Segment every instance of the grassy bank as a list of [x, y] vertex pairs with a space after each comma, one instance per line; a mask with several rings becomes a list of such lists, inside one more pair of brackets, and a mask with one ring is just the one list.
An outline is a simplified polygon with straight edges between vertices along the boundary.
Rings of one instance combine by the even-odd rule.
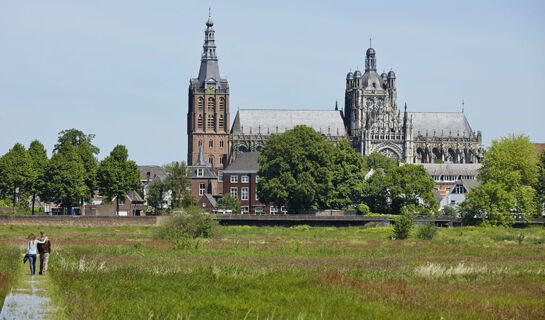
[[10, 246], [0, 245], [0, 310], [2, 306], [4, 301], [4, 300], [10, 289], [12, 285], [16, 279], [21, 261], [22, 260], [21, 251], [18, 247], [14, 246]]
[[[54, 248], [50, 261], [50, 276], [53, 281], [55, 300], [61, 305], [59, 317], [69, 319], [298, 319], [421, 319], [432, 318], [457, 319], [494, 318], [540, 319], [545, 312], [545, 229], [533, 227], [524, 229], [482, 228], [471, 227], [440, 229], [435, 239], [430, 241], [411, 239], [403, 241], [388, 240], [392, 228], [317, 228], [302, 226], [292, 228], [243, 226], [239, 227], [221, 227], [219, 238], [195, 241], [189, 250], [174, 250], [168, 242], [153, 238], [155, 227], [47, 227]], [[10, 227], [0, 226], [0, 242], [14, 243], [32, 229], [26, 226]]]

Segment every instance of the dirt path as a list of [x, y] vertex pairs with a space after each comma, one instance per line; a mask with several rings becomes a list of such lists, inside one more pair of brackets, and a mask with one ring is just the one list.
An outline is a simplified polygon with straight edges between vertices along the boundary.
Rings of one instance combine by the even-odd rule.
[[51, 308], [51, 301], [48, 295], [47, 289], [49, 286], [49, 277], [40, 275], [30, 276], [28, 263], [21, 266], [20, 277], [15, 286], [6, 297], [0, 313], [0, 320], [31, 319], [52, 319]]

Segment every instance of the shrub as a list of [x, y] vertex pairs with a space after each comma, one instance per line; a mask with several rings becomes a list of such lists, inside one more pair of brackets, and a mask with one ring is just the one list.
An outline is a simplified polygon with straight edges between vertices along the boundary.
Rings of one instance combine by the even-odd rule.
[[417, 232], [416, 235], [418, 239], [425, 240], [432, 240], [436, 234], [437, 232], [437, 226], [435, 225], [435, 221], [432, 217], [430, 220], [423, 225], [422, 225], [417, 228]]
[[166, 239], [178, 249], [190, 247], [196, 238], [209, 238], [215, 235], [217, 231], [217, 227], [218, 223], [211, 216], [204, 213], [199, 207], [192, 206], [185, 209], [185, 211], [168, 218], [157, 230], [157, 238]]
[[409, 237], [410, 233], [414, 226], [414, 219], [412, 213], [406, 212], [395, 218], [395, 222], [393, 230], [393, 237], [396, 239], [406, 239]]
[[371, 214], [371, 211], [369, 207], [365, 204], [360, 204], [357, 206], [357, 210], [358, 214], [364, 215], [368, 215]]

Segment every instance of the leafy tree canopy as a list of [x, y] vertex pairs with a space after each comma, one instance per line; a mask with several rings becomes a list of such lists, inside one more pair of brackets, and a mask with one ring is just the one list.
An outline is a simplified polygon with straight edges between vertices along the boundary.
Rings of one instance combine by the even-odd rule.
[[330, 197], [328, 203], [328, 208], [335, 209], [343, 209], [360, 203], [362, 199], [362, 195], [364, 190], [364, 180], [365, 176], [364, 167], [364, 158], [352, 148], [347, 140], [342, 140], [337, 144], [333, 155], [334, 161], [332, 167], [332, 180], [333, 188], [330, 193]]
[[374, 152], [364, 158], [364, 169], [369, 171], [369, 170], [373, 169], [375, 170], [382, 169], [387, 172], [394, 168], [398, 166], [396, 159], [390, 158], [378, 152]]
[[311, 128], [304, 125], [300, 125], [281, 134], [270, 135], [258, 159], [260, 166], [259, 174], [260, 178], [258, 185], [258, 196], [264, 203], [274, 203], [278, 206], [284, 206], [291, 210], [298, 209], [313, 209], [324, 208], [328, 207], [329, 191], [333, 189], [331, 168], [333, 161], [334, 147], [317, 132]]
[[182, 206], [182, 198], [187, 188], [190, 184], [187, 168], [185, 161], [180, 162], [173, 162], [164, 166], [165, 171], [168, 173], [165, 183], [166, 188], [172, 192], [172, 199], [171, 204], [172, 208], [178, 208]]
[[388, 191], [389, 197], [391, 201], [391, 209], [392, 213], [400, 213], [403, 208], [413, 205], [416, 208], [424, 209], [419, 213], [430, 214], [435, 214], [438, 208], [438, 205], [432, 192], [435, 184], [422, 165], [414, 165], [408, 164], [402, 166], [396, 167], [390, 170], [386, 175], [384, 179], [384, 183]]
[[43, 198], [45, 191], [47, 181], [45, 179], [46, 169], [47, 171], [48, 160], [47, 153], [42, 143], [37, 140], [33, 140], [30, 145], [28, 152], [31, 160], [31, 164], [35, 174], [34, 178], [31, 183], [32, 201], [32, 212], [34, 215], [34, 209], [36, 194], [41, 198]]
[[217, 208], [221, 210], [221, 209], [232, 210], [233, 213], [240, 213], [241, 209], [240, 202], [238, 198], [230, 193], [225, 193], [219, 201], [217, 207]]
[[88, 146], [92, 153], [92, 154], [99, 155], [100, 149], [92, 144], [92, 140], [94, 140], [95, 136], [94, 134], [89, 134], [87, 135], [81, 131], [76, 129], [67, 129], [59, 132], [58, 143], [54, 147], [53, 152], [57, 152], [62, 145], [69, 144], [75, 147], [83, 146], [84, 145]]
[[97, 179], [100, 191], [108, 201], [112, 201], [115, 197], [119, 200], [123, 200], [128, 192], [132, 191], [137, 189], [140, 178], [140, 172], [135, 162], [131, 160], [128, 160], [128, 152], [125, 146], [121, 145], [117, 145], [111, 152], [110, 155], [100, 162], [97, 172]]
[[45, 178], [47, 182], [47, 186], [44, 193], [44, 200], [60, 204], [64, 207], [68, 208], [78, 204], [87, 194], [87, 187], [85, 184], [85, 170], [80, 157], [73, 145], [67, 144], [54, 153], [47, 167]]
[[13, 206], [15, 209], [16, 201], [16, 196], [17, 192], [24, 193], [31, 190], [32, 182], [36, 178], [36, 173], [33, 168], [30, 156], [24, 146], [17, 142], [12, 149], [11, 149], [0, 158], [0, 189], [2, 194], [8, 194], [12, 196], [13, 202]]

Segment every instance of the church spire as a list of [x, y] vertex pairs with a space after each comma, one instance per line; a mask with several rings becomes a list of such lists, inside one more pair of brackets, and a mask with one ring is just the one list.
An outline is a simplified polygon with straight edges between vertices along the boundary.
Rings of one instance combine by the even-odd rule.
[[201, 56], [201, 64], [199, 72], [198, 80], [201, 87], [208, 80], [212, 79], [216, 82], [220, 82], [220, 76], [219, 71], [218, 60], [216, 54], [216, 47], [214, 37], [215, 32], [213, 28], [214, 24], [211, 17], [210, 7], [208, 19], [206, 23], [205, 36], [205, 40], [203, 46], [203, 52]]

